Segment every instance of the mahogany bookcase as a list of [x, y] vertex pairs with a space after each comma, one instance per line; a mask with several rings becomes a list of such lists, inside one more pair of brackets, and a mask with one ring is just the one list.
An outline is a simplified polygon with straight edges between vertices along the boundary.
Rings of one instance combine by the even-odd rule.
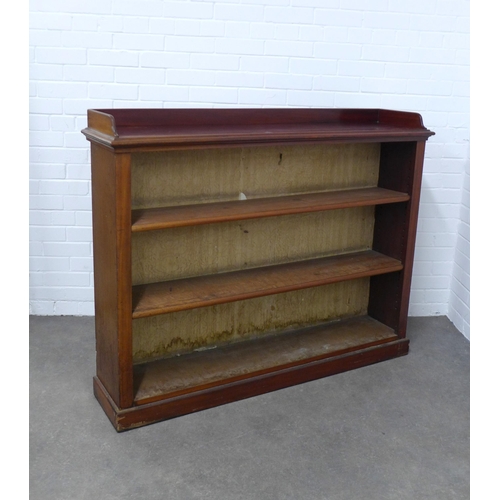
[[283, 388], [407, 354], [409, 345], [406, 328], [425, 143], [432, 134], [416, 113], [374, 109], [112, 109], [88, 111], [88, 126], [82, 132], [91, 143], [96, 355], [95, 395], [117, 432]]

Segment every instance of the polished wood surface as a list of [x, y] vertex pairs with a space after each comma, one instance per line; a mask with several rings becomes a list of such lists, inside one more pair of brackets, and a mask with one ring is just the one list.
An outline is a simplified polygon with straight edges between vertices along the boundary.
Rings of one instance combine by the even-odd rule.
[[205, 276], [133, 286], [133, 318], [140, 318], [223, 303], [285, 292], [370, 276], [398, 271], [402, 269], [402, 262], [372, 251], [365, 251], [311, 260]]
[[133, 349], [134, 363], [141, 363], [232, 343], [260, 338], [290, 329], [297, 329], [358, 316], [366, 315], [370, 288], [370, 276], [330, 284], [248, 299], [153, 316], [133, 320]]
[[254, 144], [325, 142], [366, 142], [424, 140], [433, 134], [423, 126], [420, 115], [387, 110], [325, 109], [236, 109], [186, 110], [170, 109], [155, 110], [147, 109], [136, 109], [133, 114], [126, 110], [107, 109], [103, 110], [89, 110], [88, 115], [89, 126], [83, 132], [88, 139], [117, 149], [132, 150], [150, 150], [170, 148], [216, 147], [235, 145]]
[[259, 376], [241, 379], [233, 382], [168, 398], [164, 397], [149, 403], [120, 409], [109, 396], [103, 387], [98, 378], [94, 378], [94, 393], [114, 427], [119, 432], [153, 423], [263, 394], [306, 382], [402, 356], [408, 354], [409, 339], [399, 339], [369, 347], [362, 348], [338, 355], [334, 353], [329, 357], [304, 363], [278, 370], [268, 371]]
[[92, 176], [92, 199], [94, 266], [94, 283], [96, 338], [96, 374], [118, 405], [125, 407], [132, 404], [132, 329], [131, 306], [132, 302], [131, 285], [131, 265], [130, 172], [130, 155], [114, 155], [111, 151], [93, 143], [91, 152]]
[[341, 191], [310, 193], [299, 195], [255, 199], [242, 201], [234, 201], [145, 209], [132, 210], [132, 231], [136, 232], [214, 223], [311, 212], [402, 202], [410, 200], [408, 194], [375, 187]]
[[[91, 143], [96, 333], [96, 374], [93, 392], [118, 432], [234, 401], [407, 354], [406, 328], [424, 157], [425, 142], [434, 133], [424, 127], [420, 114], [380, 109], [303, 109], [105, 109], [88, 111], [88, 127], [82, 131]], [[236, 332], [234, 315], [243, 318]]]
[[201, 350], [148, 363], [137, 364], [134, 368], [135, 390], [135, 400], [137, 404], [145, 404], [158, 399], [165, 395], [174, 396], [261, 375], [265, 373], [284, 369], [304, 363], [331, 357], [332, 353], [338, 355], [395, 340], [398, 338], [392, 329], [366, 316], [361, 316], [297, 330], [289, 330], [277, 334], [221, 346], [216, 349]]
[[410, 295], [411, 281], [417, 226], [425, 146], [425, 142], [406, 142], [382, 145], [380, 164], [379, 185], [387, 189], [402, 190], [410, 194], [410, 199], [407, 204], [392, 205], [391, 210], [381, 205], [376, 207], [373, 249], [387, 255], [400, 260], [403, 264], [403, 272], [391, 275], [372, 277], [369, 306], [369, 314], [395, 329], [400, 337], [405, 337]]

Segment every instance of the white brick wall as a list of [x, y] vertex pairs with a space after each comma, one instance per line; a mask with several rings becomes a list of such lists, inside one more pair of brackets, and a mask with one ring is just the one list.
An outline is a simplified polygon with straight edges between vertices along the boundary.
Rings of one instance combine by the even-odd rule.
[[470, 339], [470, 169], [468, 163], [464, 176], [462, 198], [460, 208], [458, 227], [453, 270], [451, 280], [451, 289], [448, 316], [463, 334]]
[[155, 0], [30, 0], [30, 143], [31, 283], [30, 310], [32, 314], [93, 314], [91, 222], [89, 147], [80, 130], [85, 127], [87, 108], [120, 107], [311, 107], [377, 107], [415, 111], [423, 115], [425, 125], [436, 132], [427, 146], [410, 315], [449, 315], [463, 332], [468, 333], [468, 236], [466, 168], [469, 156], [469, 2], [465, 0], [278, 0], [165, 1]]

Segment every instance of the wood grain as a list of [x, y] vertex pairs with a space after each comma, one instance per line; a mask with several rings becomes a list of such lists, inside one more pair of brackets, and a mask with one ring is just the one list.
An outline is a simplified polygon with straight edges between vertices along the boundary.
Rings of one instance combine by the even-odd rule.
[[[94, 111], [108, 116], [109, 124], [101, 120], [82, 131], [88, 139], [124, 151], [165, 149], [221, 147], [246, 144], [259, 145], [276, 143], [371, 142], [426, 140], [432, 133], [423, 126], [421, 116], [415, 113], [404, 113], [385, 110], [322, 109], [211, 109], [209, 113], [196, 110], [164, 109], [160, 110], [136, 109], [133, 114], [125, 110], [107, 109]], [[110, 135], [110, 130], [116, 130], [117, 136]]]
[[375, 187], [369, 188], [315, 193], [238, 201], [201, 204], [134, 210], [132, 214], [132, 232], [154, 230], [240, 220], [340, 209], [402, 202], [410, 200], [408, 194]]
[[94, 378], [94, 388], [95, 394], [116, 430], [120, 432], [126, 430], [210, 408], [277, 390], [324, 377], [387, 360], [407, 354], [409, 343], [407, 339], [398, 339], [373, 346], [359, 349], [338, 355], [334, 351], [329, 357], [266, 373], [259, 376], [248, 378], [198, 391], [190, 392], [172, 398], [158, 397], [158, 400], [124, 409], [117, 408], [99, 383], [98, 379]]
[[303, 109], [108, 109], [88, 111], [88, 127], [82, 131], [91, 143], [97, 374], [93, 382], [96, 397], [117, 430], [127, 429], [253, 396], [406, 354], [409, 342], [405, 339], [425, 142], [434, 133], [424, 127], [420, 114], [380, 109]]
[[93, 226], [95, 314], [96, 330], [96, 362], [97, 376], [118, 405], [125, 407], [132, 405], [132, 343], [131, 298], [131, 258], [130, 155], [115, 155], [107, 149], [93, 143], [91, 152], [92, 158], [92, 204]]
[[355, 316], [366, 315], [367, 309], [371, 277], [363, 278], [260, 297], [143, 318], [133, 320], [133, 344], [134, 362], [142, 362], [169, 356], [188, 353], [200, 349], [211, 348], [277, 333]]
[[205, 350], [152, 362], [139, 364], [134, 366], [135, 399], [138, 404], [147, 403], [162, 395], [175, 396], [181, 394], [243, 379], [286, 368], [310, 361], [322, 359], [334, 353], [338, 355], [363, 347], [367, 347], [397, 339], [397, 336], [392, 329], [366, 316], [361, 316], [270, 336], [239, 342], [213, 349]]
[[379, 185], [387, 189], [402, 190], [410, 194], [409, 203], [396, 205], [380, 205], [376, 207], [373, 249], [402, 261], [404, 268], [403, 273], [381, 276], [372, 278], [369, 306], [369, 314], [393, 328], [401, 338], [405, 337], [406, 331], [417, 224], [423, 166], [425, 142], [407, 142], [394, 144], [384, 144], [381, 149]]
[[201, 307], [279, 293], [348, 280], [398, 271], [402, 269], [401, 262], [373, 251], [361, 252], [292, 263], [207, 276], [203, 276], [145, 285], [133, 286], [133, 319]]

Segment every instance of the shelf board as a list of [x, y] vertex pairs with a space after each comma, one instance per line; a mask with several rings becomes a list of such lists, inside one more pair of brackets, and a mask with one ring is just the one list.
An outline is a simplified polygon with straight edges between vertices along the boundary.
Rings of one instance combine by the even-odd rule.
[[134, 286], [132, 291], [133, 309], [132, 318], [140, 318], [258, 297], [329, 284], [342, 281], [398, 271], [403, 267], [400, 261], [371, 250], [309, 260], [216, 274]]
[[348, 353], [357, 350], [397, 340], [399, 338], [392, 329], [366, 315], [339, 321], [239, 342], [210, 349], [141, 364], [134, 365], [134, 387], [136, 404], [144, 404], [167, 397], [174, 397], [183, 394], [262, 375], [300, 365]]
[[383, 204], [403, 202], [410, 200], [408, 194], [377, 187], [344, 190], [272, 197], [238, 201], [231, 201], [168, 207], [144, 209], [137, 209], [132, 211], [132, 232], [163, 229], [187, 226], [285, 215]]

